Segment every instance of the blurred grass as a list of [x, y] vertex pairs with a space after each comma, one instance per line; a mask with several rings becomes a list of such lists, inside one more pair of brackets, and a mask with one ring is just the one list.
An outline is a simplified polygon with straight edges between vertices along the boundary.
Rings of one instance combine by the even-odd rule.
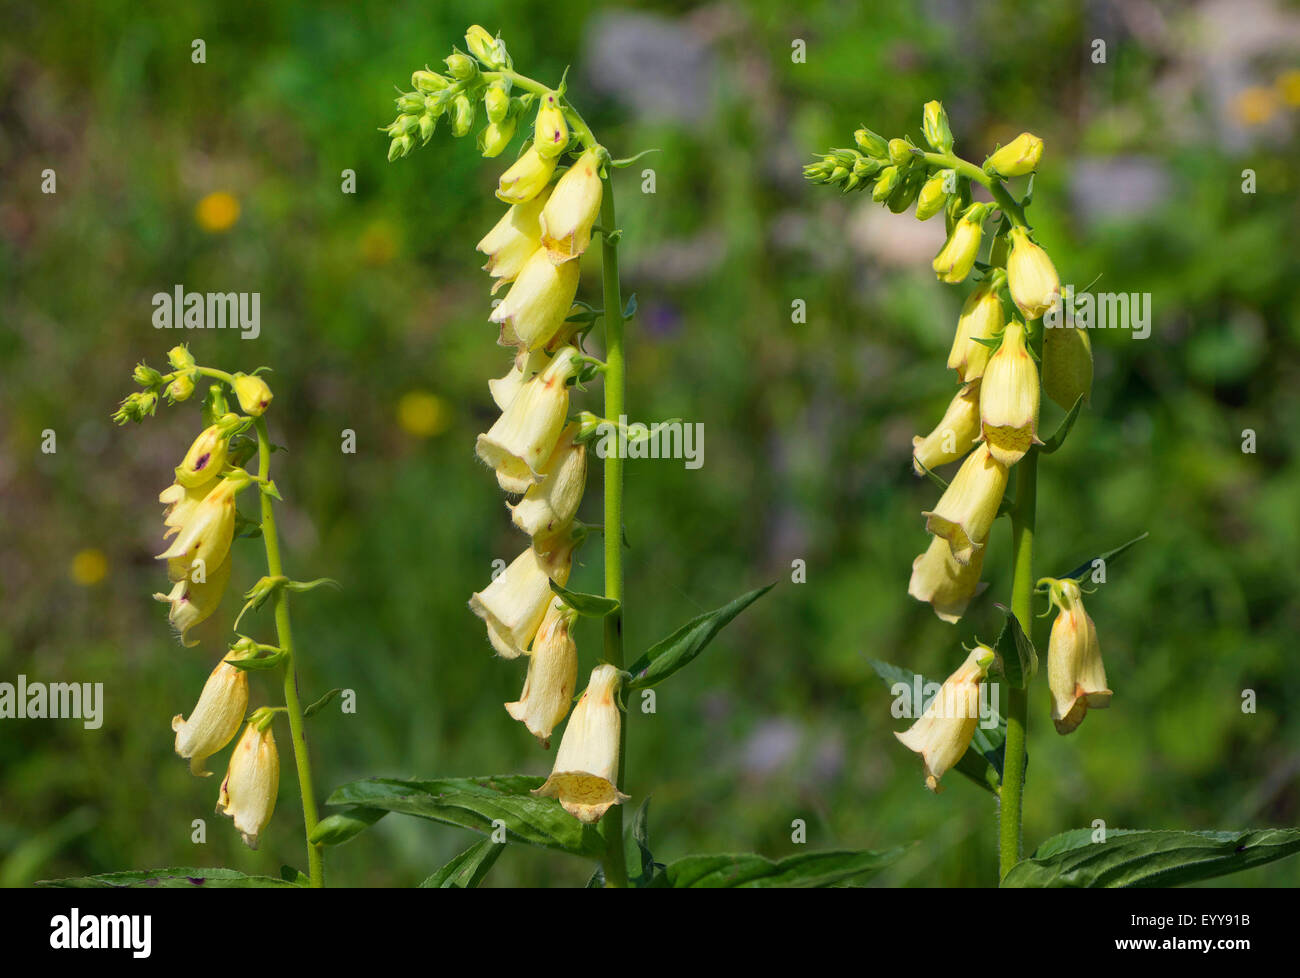
[[[878, 880], [891, 885], [986, 885], [994, 874], [994, 815], [987, 796], [956, 780], [937, 798], [923, 792], [869, 657], [943, 676], [975, 634], [991, 639], [1010, 585], [1008, 547], [1000, 526], [985, 568], [991, 590], [954, 629], [904, 593], [934, 488], [908, 475], [910, 436], [930, 428], [952, 391], [943, 362], [961, 295], [934, 282], [913, 222], [803, 184], [800, 165], [865, 122], [888, 135], [915, 131], [924, 99], [943, 98], [966, 156], [1030, 128], [1048, 143], [1032, 214], [1066, 281], [1153, 294], [1151, 338], [1097, 332], [1094, 399], [1064, 449], [1041, 467], [1039, 570], [1048, 574], [1150, 529], [1091, 601], [1116, 699], [1068, 739], [1051, 733], [1044, 685], [1032, 692], [1026, 843], [1103, 818], [1109, 827], [1223, 828], [1298, 823], [1297, 455], [1300, 450], [1294, 108], [1231, 150], [1207, 98], [1176, 99], [1165, 80], [1186, 76], [1208, 89], [1197, 49], [1136, 34], [1101, 3], [793, 5], [641, 6], [709, 51], [700, 122], [633, 112], [589, 70], [613, 29], [596, 4], [228, 4], [210, 9], [115, 2], [9, 6], [0, 55], [0, 255], [3, 377], [0, 679], [105, 681], [106, 723], [95, 732], [69, 721], [9, 721], [0, 742], [0, 883], [166, 864], [218, 864], [270, 875], [303, 861], [295, 785], [287, 761], [279, 811], [255, 854], [213, 813], [218, 777], [199, 784], [171, 753], [170, 716], [190, 710], [238, 606], [231, 597], [193, 650], [169, 639], [157, 591], [158, 494], [198, 425], [188, 404], [121, 431], [107, 421], [136, 363], [186, 339], [201, 361], [233, 370], [269, 365], [288, 573], [344, 583], [294, 600], [305, 698], [339, 685], [357, 691], [357, 714], [322, 713], [309, 729], [320, 791], [362, 775], [547, 773], [550, 758], [500, 707], [519, 693], [523, 665], [494, 661], [466, 599], [523, 546], [471, 446], [494, 416], [484, 380], [504, 372], [474, 244], [500, 212], [490, 193], [500, 167], [444, 133], [405, 162], [384, 164], [392, 86], [442, 57], [472, 21], [503, 31], [522, 70], [555, 81], [571, 61], [572, 96], [617, 156], [655, 146], [656, 194], [637, 194], [636, 169], [619, 176], [628, 281], [642, 309], [631, 328], [631, 414], [705, 422], [705, 467], [629, 463], [627, 640], [633, 655], [689, 617], [773, 579], [783, 583], [727, 629], [706, 656], [659, 690], [656, 715], [631, 717], [630, 793], [653, 796], [651, 832], [658, 858], [723, 849], [791, 853], [791, 820], [806, 819], [810, 846], [880, 847], [926, 840]], [[328, 857], [333, 880], [358, 885], [413, 885], [470, 842], [464, 833], [393, 816]], [[181, 283], [190, 291], [261, 291], [262, 337], [153, 331], [149, 296]], [[1145, 160], [1169, 181], [1165, 202], [1106, 217], [1071, 197], [1082, 161]], [[498, 862], [491, 884], [582, 884], [590, 867], [522, 849]], [[434, 394], [446, 412], [427, 439], [399, 424], [399, 406], [409, 393]], [[214, 190], [232, 193], [242, 213], [224, 235], [200, 229], [194, 206]], [[1243, 885], [1295, 884], [1297, 869], [1283, 862], [1226, 881]], [[599, 548], [587, 547], [570, 586], [599, 589]], [[260, 547], [242, 546], [231, 590], [258, 577]], [[584, 670], [596, 661], [599, 628], [585, 622], [578, 635]], [[1086, 61], [1092, 37], [1109, 38], [1107, 67]], [[594, 472], [582, 514], [599, 519], [599, 476]], [[791, 38], [808, 41], [807, 64], [790, 63]], [[1241, 194], [1242, 168], [1257, 171], [1258, 193]], [[57, 171], [58, 194], [39, 192], [44, 168]], [[789, 583], [792, 560], [807, 561], [807, 584]], [[107, 557], [102, 581], [83, 556], [89, 549]], [[1240, 452], [1244, 428], [1258, 432], [1258, 454]], [[790, 323], [792, 300], [807, 301], [808, 323]], [[206, 40], [207, 63], [190, 64], [193, 38]], [[190, 842], [196, 818], [208, 820], [206, 845]], [[343, 169], [356, 171], [356, 195], [340, 192]], [[356, 454], [340, 453], [343, 430], [356, 432]], [[1245, 688], [1258, 694], [1258, 712], [1241, 713]], [[57, 433], [57, 454], [39, 451], [45, 430]], [[593, 266], [579, 296], [597, 296]], [[1248, 64], [1268, 82], [1276, 64]]]

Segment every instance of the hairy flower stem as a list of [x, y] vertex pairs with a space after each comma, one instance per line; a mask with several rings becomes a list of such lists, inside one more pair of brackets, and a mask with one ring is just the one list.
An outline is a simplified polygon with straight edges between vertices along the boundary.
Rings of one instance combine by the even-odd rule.
[[[1028, 686], [1031, 677], [1025, 676], [1026, 689], [1008, 689], [1007, 722], [999, 816], [999, 879], [1003, 878], [1020, 859], [1022, 814], [1026, 753]], [[1016, 466], [1016, 503], [1012, 515], [1013, 543], [1013, 576], [1011, 609], [1027, 636], [1032, 636], [1032, 597], [1035, 580], [1032, 568], [1032, 555], [1036, 513], [1036, 491], [1038, 452], [1036, 447], [1029, 450]], [[1032, 324], [1030, 346], [1036, 357], [1040, 354], [1042, 339], [1038, 320]]]
[[[321, 847], [309, 842], [318, 822], [318, 816], [309, 757], [304, 735], [303, 716], [297, 690], [296, 663], [290, 624], [287, 589], [280, 587], [275, 592], [274, 614], [279, 646], [284, 653], [284, 685], [285, 709], [288, 716], [303, 809], [310, 884], [315, 889], [324, 886], [323, 854]], [[274, 578], [284, 576], [271, 496], [261, 491], [261, 528], [267, 558], [268, 574]], [[263, 482], [269, 478], [271, 447], [265, 421], [259, 416], [255, 421], [258, 440], [259, 477]]]
[[[601, 205], [603, 298], [605, 331], [604, 416], [617, 422], [625, 412], [626, 383], [623, 309], [619, 276], [612, 171], [609, 167]], [[621, 607], [604, 617], [604, 660], [621, 670], [624, 664], [621, 604], [624, 596], [623, 525], [624, 459], [614, 451], [604, 461], [604, 554], [605, 596], [618, 601]], [[605, 842], [603, 864], [606, 886], [622, 888], [628, 885], [621, 805], [614, 805], [604, 816], [602, 826]], [[618, 789], [624, 790], [626, 778], [627, 716], [620, 726]]]

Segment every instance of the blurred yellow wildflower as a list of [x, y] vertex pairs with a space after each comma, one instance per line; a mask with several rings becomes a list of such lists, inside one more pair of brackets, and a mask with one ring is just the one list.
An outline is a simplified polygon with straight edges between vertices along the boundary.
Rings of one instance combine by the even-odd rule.
[[406, 433], [419, 438], [428, 438], [439, 434], [446, 430], [450, 423], [450, 412], [446, 401], [437, 395], [427, 391], [410, 391], [403, 395], [399, 401], [397, 408], [398, 423]]
[[1290, 70], [1280, 74], [1275, 83], [1275, 88], [1283, 101], [1290, 107], [1300, 107], [1300, 70]]
[[224, 233], [234, 226], [240, 216], [241, 208], [238, 200], [229, 192], [219, 191], [206, 194], [195, 207], [195, 218], [200, 228], [210, 233]]
[[73, 581], [80, 586], [87, 587], [93, 586], [99, 583], [108, 575], [108, 563], [107, 558], [103, 552], [96, 548], [86, 548], [75, 554], [70, 565], [70, 575]]
[[1277, 93], [1271, 88], [1255, 86], [1244, 90], [1237, 95], [1233, 104], [1233, 113], [1238, 122], [1246, 126], [1258, 126], [1268, 123], [1277, 111]]

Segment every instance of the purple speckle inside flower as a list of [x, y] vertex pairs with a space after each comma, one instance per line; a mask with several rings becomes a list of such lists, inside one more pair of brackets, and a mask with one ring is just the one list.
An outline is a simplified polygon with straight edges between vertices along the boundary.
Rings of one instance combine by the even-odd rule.
[[210, 453], [205, 453], [196, 460], [194, 468], [196, 472], [201, 471], [207, 465], [210, 460]]

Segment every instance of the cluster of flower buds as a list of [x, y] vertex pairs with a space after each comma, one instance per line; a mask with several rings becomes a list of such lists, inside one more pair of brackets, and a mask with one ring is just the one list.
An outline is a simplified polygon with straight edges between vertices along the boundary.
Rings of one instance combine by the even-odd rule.
[[[169, 606], [168, 620], [186, 647], [197, 645], [188, 632], [211, 616], [223, 599], [231, 574], [231, 549], [238, 521], [236, 496], [255, 481], [242, 466], [256, 449], [254, 441], [242, 435], [253, 419], [262, 416], [272, 401], [272, 391], [260, 376], [238, 373], [228, 378], [243, 415], [229, 411], [222, 385], [213, 383], [203, 406], [207, 422], [174, 471], [174, 482], [158, 495], [164, 505], [164, 541], [170, 541], [157, 559], [165, 561], [172, 589], [153, 597]], [[247, 673], [236, 664], [266, 649], [242, 637], [212, 671], [188, 720], [178, 713], [172, 720], [177, 755], [189, 760], [193, 775], [208, 777], [207, 760], [231, 743], [247, 710], [249, 695]], [[271, 710], [255, 713], [230, 761], [217, 810], [232, 816], [247, 845], [256, 849], [258, 835], [270, 817], [278, 787], [278, 759], [270, 730]], [[142, 363], [135, 369], [134, 378], [145, 390], [128, 395], [113, 418], [120, 424], [151, 415], [160, 395], [175, 403], [190, 398], [201, 375], [193, 357], [183, 345], [168, 352], [172, 372], [164, 375]]]
[[[582, 338], [595, 316], [575, 309], [580, 260], [590, 244], [603, 197], [603, 175], [609, 155], [588, 136], [575, 138], [571, 117], [560, 88], [511, 98], [512, 83], [542, 88], [513, 73], [503, 42], [475, 26], [466, 35], [471, 57], [457, 52], [447, 59], [450, 77], [414, 74], [422, 105], [405, 95], [404, 115], [391, 127], [396, 155], [405, 155], [416, 128], [428, 139], [436, 115], [452, 106], [454, 136], [467, 133], [475, 93], [485, 101], [490, 124], [478, 140], [484, 156], [497, 156], [514, 133], [516, 116], [536, 97], [537, 107], [531, 138], [513, 164], [500, 176], [496, 196], [509, 207], [476, 248], [485, 255], [493, 292], [509, 287], [488, 318], [499, 328], [498, 344], [512, 350], [510, 370], [487, 384], [500, 416], [476, 442], [477, 456], [494, 471], [500, 488], [515, 499], [507, 504], [515, 526], [529, 536], [530, 544], [468, 604], [484, 622], [491, 647], [502, 657], [529, 659], [521, 696], [504, 708], [545, 746], [571, 708], [578, 677], [578, 655], [572, 632], [576, 614], [551, 587], [567, 583], [576, 550], [588, 531], [575, 517], [586, 487], [587, 432], [569, 417], [570, 388], [594, 375], [600, 365], [581, 351]], [[552, 776], [537, 792], [554, 797], [575, 817], [591, 823], [624, 798], [617, 789], [620, 710], [616, 700], [622, 673], [609, 666], [597, 666], [564, 732]]]

